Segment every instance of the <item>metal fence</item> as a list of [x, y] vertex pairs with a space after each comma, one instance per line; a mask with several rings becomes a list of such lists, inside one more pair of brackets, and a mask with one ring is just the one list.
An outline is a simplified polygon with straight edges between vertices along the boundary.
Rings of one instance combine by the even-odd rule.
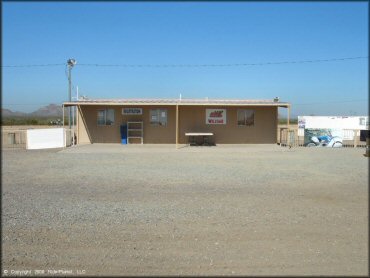
[[[292, 129], [284, 127], [279, 129], [278, 136], [278, 142], [280, 146], [297, 147], [301, 147], [305, 146], [304, 135], [299, 129], [295, 128]], [[343, 132], [343, 147], [361, 147], [366, 148], [366, 141], [360, 141], [360, 130], [356, 130], [344, 129]]]
[[[27, 131], [26, 129], [22, 130], [14, 130], [11, 129], [7, 130], [2, 130], [2, 148], [5, 149], [26, 149], [27, 147]], [[74, 130], [72, 129], [66, 129], [64, 130], [65, 134], [65, 147], [69, 147], [73, 145], [76, 145], [76, 135]]]
[[65, 129], [65, 146], [68, 147], [73, 146], [71, 145], [76, 145], [76, 135], [73, 129]]
[[2, 148], [7, 149], [26, 149], [27, 136], [26, 131], [27, 130], [3, 130], [2, 133]]

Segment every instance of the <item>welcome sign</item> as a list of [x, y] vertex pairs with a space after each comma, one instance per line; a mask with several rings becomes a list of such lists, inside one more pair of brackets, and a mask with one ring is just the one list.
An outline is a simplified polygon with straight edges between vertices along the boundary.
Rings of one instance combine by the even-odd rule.
[[226, 109], [206, 109], [206, 124], [226, 124]]

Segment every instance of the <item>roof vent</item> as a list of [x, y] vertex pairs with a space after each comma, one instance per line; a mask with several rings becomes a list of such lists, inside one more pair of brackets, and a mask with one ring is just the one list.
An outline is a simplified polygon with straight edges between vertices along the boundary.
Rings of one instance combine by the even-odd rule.
[[279, 102], [279, 97], [275, 97], [274, 100], [274, 102]]

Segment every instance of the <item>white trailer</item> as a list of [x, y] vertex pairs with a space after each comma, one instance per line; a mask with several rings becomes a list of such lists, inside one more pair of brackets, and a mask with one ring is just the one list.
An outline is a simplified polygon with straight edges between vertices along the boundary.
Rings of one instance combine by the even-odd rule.
[[298, 137], [303, 137], [306, 145], [310, 139], [309, 137], [314, 133], [318, 134], [327, 135], [326, 133], [330, 133], [330, 136], [337, 136], [341, 138], [341, 140], [354, 140], [360, 137], [361, 131], [369, 130], [369, 116], [298, 116]]

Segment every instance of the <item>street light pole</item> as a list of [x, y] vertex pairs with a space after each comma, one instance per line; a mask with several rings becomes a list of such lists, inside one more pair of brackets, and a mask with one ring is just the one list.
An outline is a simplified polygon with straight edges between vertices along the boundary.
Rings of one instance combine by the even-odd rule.
[[[72, 100], [71, 92], [72, 90], [71, 71], [73, 67], [76, 63], [76, 60], [74, 59], [69, 59], [67, 60], [68, 70], [68, 80], [69, 86], [68, 90], [69, 102], [73, 101]], [[72, 113], [71, 106], [69, 106], [69, 117], [68, 121], [69, 125], [69, 129], [71, 129], [71, 123]]]
[[[71, 99], [71, 68], [72, 68], [69, 64], [68, 67], [68, 81], [69, 85], [68, 92], [69, 90], [68, 97], [69, 95], [68, 99], [70, 103]], [[69, 129], [71, 129], [71, 120], [70, 122], [71, 116], [71, 108], [70, 106], [68, 107], [69, 111], [69, 116], [68, 121], [69, 125]]]

